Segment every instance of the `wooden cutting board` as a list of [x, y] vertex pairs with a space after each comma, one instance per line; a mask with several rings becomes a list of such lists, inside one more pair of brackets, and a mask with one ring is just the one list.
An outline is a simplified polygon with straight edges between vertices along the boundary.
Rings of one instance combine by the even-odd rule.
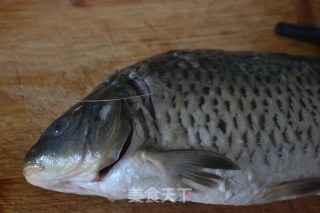
[[[123, 0], [97, 1], [75, 0], [48, 1], [44, 0], [0, 0], [0, 7], [0, 212], [135, 212], [235, 212], [240, 213], [261, 212], [320, 212], [320, 198], [314, 196], [291, 201], [278, 202], [266, 205], [239, 207], [194, 204], [172, 203], [131, 204], [126, 201], [110, 202], [105, 198], [64, 194], [41, 189], [27, 184], [21, 175], [20, 167], [25, 153], [35, 142], [41, 133], [51, 121], [76, 101], [63, 102], [50, 100], [45, 98], [57, 98], [78, 99], [83, 97], [111, 73], [115, 70], [151, 55], [173, 49], [213, 48], [217, 49], [255, 51], [280, 52], [295, 54], [320, 56], [320, 47], [276, 36], [273, 31], [274, 25], [280, 21], [309, 25], [320, 25], [320, 1], [288, 0], [277, 1], [243, 0], [236, 1], [210, 0], [163, 1]], [[31, 96], [19, 96], [7, 90], [27, 94]]]

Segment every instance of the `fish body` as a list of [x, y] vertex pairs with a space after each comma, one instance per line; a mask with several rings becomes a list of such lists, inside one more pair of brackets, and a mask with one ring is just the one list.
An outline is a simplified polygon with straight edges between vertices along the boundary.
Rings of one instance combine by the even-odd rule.
[[[103, 196], [113, 200], [122, 199], [132, 199], [134, 189], [139, 189], [139, 199], [149, 199], [150, 188], [157, 193], [157, 200], [167, 200], [166, 194], [162, 190], [175, 189], [172, 198], [176, 200], [215, 204], [244, 205], [263, 203], [320, 193], [320, 59], [292, 56], [281, 54], [230, 52], [210, 50], [197, 50], [193, 51], [172, 51], [149, 58], [116, 72], [83, 100], [113, 100], [108, 102], [81, 102], [72, 107], [64, 114], [51, 124], [27, 154], [25, 160], [24, 175], [31, 184], [56, 191]], [[192, 194], [182, 194], [184, 189], [192, 190]]]

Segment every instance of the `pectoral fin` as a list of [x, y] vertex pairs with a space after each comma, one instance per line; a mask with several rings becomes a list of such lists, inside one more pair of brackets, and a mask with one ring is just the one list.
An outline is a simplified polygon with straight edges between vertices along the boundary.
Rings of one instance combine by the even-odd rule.
[[279, 199], [283, 198], [284, 199], [301, 195], [305, 195], [312, 194], [320, 193], [320, 178], [310, 178], [312, 179], [295, 180], [297, 181], [286, 182], [279, 184], [278, 184], [267, 189], [267, 192], [266, 192], [264, 197], [268, 199]]
[[215, 181], [223, 179], [219, 176], [203, 170], [206, 169], [211, 169], [234, 170], [239, 170], [240, 168], [236, 164], [226, 157], [214, 152], [209, 151], [193, 150], [171, 150], [167, 151], [151, 150], [145, 150], [144, 156], [149, 162], [153, 163], [156, 167], [164, 172], [171, 183], [176, 187], [190, 187], [187, 180], [206, 186], [211, 187], [216, 185], [218, 183]]

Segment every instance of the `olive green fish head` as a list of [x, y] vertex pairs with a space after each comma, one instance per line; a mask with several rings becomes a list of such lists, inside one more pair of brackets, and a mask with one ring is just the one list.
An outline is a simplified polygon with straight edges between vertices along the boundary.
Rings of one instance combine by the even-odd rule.
[[124, 101], [120, 100], [117, 91], [111, 86], [100, 84], [85, 100], [112, 100], [110, 101], [86, 102], [81, 102], [73, 106], [65, 113], [51, 124], [43, 133], [36, 144], [27, 152], [23, 168], [23, 173], [29, 183], [45, 188], [46, 181], [64, 182], [77, 181], [89, 182], [97, 180], [101, 171], [111, 167], [120, 157], [121, 151], [126, 147], [130, 137], [131, 129], [131, 115], [129, 106]]

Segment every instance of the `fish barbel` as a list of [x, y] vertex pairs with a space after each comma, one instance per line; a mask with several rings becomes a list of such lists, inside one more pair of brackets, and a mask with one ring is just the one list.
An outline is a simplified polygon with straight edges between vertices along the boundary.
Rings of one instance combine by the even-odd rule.
[[162, 190], [170, 188], [192, 190], [192, 195], [186, 196], [175, 192], [172, 199], [214, 204], [243, 205], [264, 203], [320, 193], [320, 58], [302, 57], [271, 53], [230, 52], [211, 50], [201, 50], [185, 51], [172, 51], [149, 58], [116, 72], [96, 88], [83, 101], [74, 105], [47, 128], [38, 141], [26, 154], [23, 173], [27, 181], [36, 186], [62, 192], [103, 196], [112, 200], [129, 199], [132, 189], [140, 189], [139, 199], [147, 199], [151, 188], [157, 195], [159, 200], [165, 200]]

